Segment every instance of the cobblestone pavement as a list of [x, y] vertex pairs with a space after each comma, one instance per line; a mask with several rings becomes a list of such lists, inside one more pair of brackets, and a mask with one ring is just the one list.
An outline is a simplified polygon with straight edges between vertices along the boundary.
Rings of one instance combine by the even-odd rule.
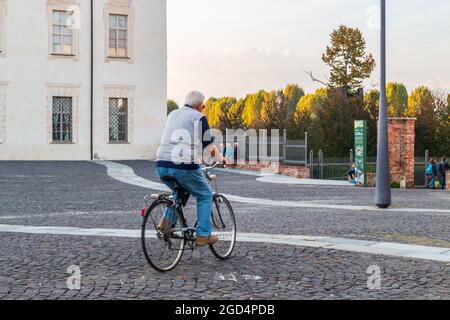
[[[378, 299], [383, 298], [406, 299], [450, 299], [450, 265], [446, 263], [331, 250], [261, 243], [238, 243], [232, 259], [220, 262], [206, 249], [186, 252], [180, 264], [173, 272], [166, 274], [155, 273], [145, 262], [138, 239], [0, 233], [0, 299], [203, 299], [348, 299]], [[39, 226], [65, 226], [89, 228], [111, 228], [138, 229], [141, 221], [139, 214], [143, 197], [149, 190], [119, 182], [107, 176], [105, 167], [89, 162], [0, 162], [0, 224]], [[366, 212], [326, 209], [296, 208], [277, 208], [234, 203], [240, 232], [332, 236], [344, 238], [378, 240], [450, 247], [449, 214], [430, 212]], [[256, 181], [255, 177], [223, 172], [217, 172], [220, 191], [247, 197], [334, 204], [371, 205], [374, 189], [369, 189], [266, 184]], [[395, 190], [393, 194], [394, 203], [397, 207], [450, 209], [450, 194], [420, 190]], [[133, 168], [138, 175], [157, 182], [153, 163], [145, 161], [121, 162]], [[80, 266], [82, 290], [68, 290], [66, 282], [70, 274], [66, 271], [70, 265]], [[381, 269], [381, 290], [368, 290], [368, 268], [374, 265]]]

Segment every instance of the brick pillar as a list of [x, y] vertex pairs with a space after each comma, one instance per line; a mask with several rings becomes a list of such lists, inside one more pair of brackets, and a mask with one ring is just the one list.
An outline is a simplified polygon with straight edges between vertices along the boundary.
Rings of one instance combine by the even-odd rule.
[[395, 182], [400, 183], [401, 187], [405, 182], [407, 188], [414, 188], [415, 140], [415, 127], [416, 119], [412, 118], [388, 118], [388, 125], [389, 150], [390, 172], [391, 182]]

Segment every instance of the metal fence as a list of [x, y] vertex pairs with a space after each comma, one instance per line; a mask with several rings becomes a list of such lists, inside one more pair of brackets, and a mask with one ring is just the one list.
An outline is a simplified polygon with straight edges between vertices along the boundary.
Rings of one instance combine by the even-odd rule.
[[[259, 140], [245, 135], [242, 137], [227, 137], [225, 135], [223, 141], [228, 143], [233, 146], [234, 150], [233, 152], [236, 156], [238, 154], [244, 158], [246, 162], [250, 161], [255, 162], [269, 161], [283, 163], [289, 165], [307, 165], [308, 161], [308, 136], [305, 132], [305, 138], [296, 140], [287, 140], [286, 130], [283, 134], [278, 137], [278, 141], [274, 141], [274, 147], [279, 149], [273, 149], [272, 143], [272, 139], [270, 135], [266, 136], [263, 142], [259, 136]], [[242, 150], [235, 149], [245, 145], [245, 153], [241, 155]]]
[[[316, 155], [311, 149], [309, 156], [308, 165], [311, 169], [311, 178], [314, 179], [341, 180], [346, 180], [346, 174], [354, 160], [353, 150], [350, 150], [348, 157], [325, 157], [321, 149]], [[426, 181], [426, 168], [430, 158], [430, 153], [426, 151], [425, 155], [421, 157], [422, 156], [415, 157], [415, 169], [414, 167], [415, 174], [414, 179], [416, 188], [421, 188], [425, 187]], [[376, 173], [376, 156], [367, 157], [367, 173]]]
[[310, 167], [310, 177], [313, 179], [340, 180], [345, 180], [345, 176], [349, 169], [351, 165], [352, 159], [349, 157], [325, 157], [321, 149], [315, 156], [313, 151], [311, 149], [310, 153], [308, 166]]
[[[340, 180], [345, 180], [348, 171], [354, 161], [354, 153], [351, 149], [347, 157], [326, 157], [321, 149], [316, 153], [312, 150], [308, 150], [308, 134], [305, 133], [305, 139], [291, 140], [287, 140], [286, 131], [278, 137], [278, 143], [273, 145], [279, 150], [272, 150], [272, 140], [270, 136], [267, 136], [265, 141], [262, 143], [256, 139], [244, 138], [245, 140], [239, 140], [235, 136], [234, 141], [227, 141], [225, 136], [223, 140], [238, 146], [245, 145], [245, 161], [260, 162], [274, 161], [288, 165], [293, 165], [308, 166], [310, 169], [310, 178], [315, 179]], [[424, 156], [415, 157], [415, 186], [418, 188], [425, 187], [426, 181], [425, 169], [431, 156], [427, 150]], [[367, 159], [367, 173], [376, 173], [376, 156], [369, 156]], [[234, 150], [234, 154], [240, 153]]]
[[302, 140], [290, 140], [284, 139], [283, 152], [284, 156], [283, 158], [283, 162], [288, 165], [299, 165], [308, 166], [308, 133], [305, 133], [305, 138]]

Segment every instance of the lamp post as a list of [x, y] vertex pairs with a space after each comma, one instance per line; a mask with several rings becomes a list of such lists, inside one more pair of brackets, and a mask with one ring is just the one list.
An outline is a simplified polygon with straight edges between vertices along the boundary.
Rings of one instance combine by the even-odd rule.
[[390, 172], [389, 163], [388, 135], [387, 114], [386, 82], [386, 0], [381, 0], [381, 40], [380, 45], [381, 49], [380, 62], [381, 75], [380, 86], [380, 102], [379, 111], [378, 134], [377, 157], [376, 180], [376, 205], [380, 208], [388, 208], [391, 204]]

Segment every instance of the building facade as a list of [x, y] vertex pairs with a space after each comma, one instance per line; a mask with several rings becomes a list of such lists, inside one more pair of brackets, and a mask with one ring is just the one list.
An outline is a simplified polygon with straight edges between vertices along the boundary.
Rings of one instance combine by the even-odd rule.
[[0, 160], [79, 160], [100, 159], [154, 159], [166, 116], [167, 74], [166, 0], [0, 0]]

